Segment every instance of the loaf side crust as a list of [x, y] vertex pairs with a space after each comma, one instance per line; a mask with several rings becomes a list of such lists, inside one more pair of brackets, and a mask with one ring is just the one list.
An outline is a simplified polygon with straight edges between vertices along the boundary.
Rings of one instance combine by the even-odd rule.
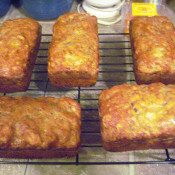
[[158, 149], [175, 148], [175, 85], [165, 85], [161, 83], [154, 83], [149, 85], [132, 85], [126, 84], [115, 86], [110, 89], [103, 90], [99, 97], [99, 109], [102, 140], [104, 148], [109, 151], [114, 151], [118, 152], [123, 151], [137, 150], [154, 149]]
[[79, 13], [73, 12], [75, 13], [70, 13], [60, 16], [54, 25], [53, 30], [53, 38], [50, 45], [49, 49], [48, 72], [50, 81], [53, 86], [60, 87], [78, 87], [80, 86], [87, 87], [95, 85], [98, 77], [99, 51], [99, 46], [98, 31], [97, 20], [95, 16], [91, 16], [86, 13]]
[[81, 124], [81, 109], [79, 104], [74, 100], [70, 98], [66, 97], [59, 98], [49, 97], [32, 98], [30, 97], [9, 97], [5, 96], [0, 98], [0, 154], [1, 157], [26, 158], [41, 158], [68, 157], [75, 156], [78, 152], [80, 145], [80, 138], [81, 132], [80, 128]]
[[168, 18], [164, 16], [160, 16], [148, 17], [140, 16], [142, 17], [136, 17], [131, 21], [130, 26], [130, 31], [132, 51], [133, 56], [134, 68], [135, 79], [138, 84], [147, 84], [157, 82], [161, 82], [165, 84], [175, 84], [175, 28], [172, 22]]
[[15, 92], [26, 91], [29, 85], [31, 77], [32, 72], [35, 62], [39, 48], [41, 37], [41, 27], [39, 23], [33, 19], [27, 18], [17, 18], [17, 19], [5, 21], [0, 28], [0, 92], [11, 93], [11, 92]]

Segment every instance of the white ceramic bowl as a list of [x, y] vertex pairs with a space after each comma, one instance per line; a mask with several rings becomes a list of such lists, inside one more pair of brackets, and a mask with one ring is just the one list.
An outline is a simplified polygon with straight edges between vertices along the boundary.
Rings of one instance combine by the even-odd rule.
[[111, 7], [108, 11], [108, 8], [105, 9], [105, 11], [100, 9], [94, 8], [93, 8], [86, 3], [86, 1], [84, 1], [82, 5], [83, 9], [87, 12], [92, 15], [94, 15], [98, 18], [110, 18], [115, 16], [119, 14], [120, 11], [118, 10], [111, 10]]
[[121, 0], [84, 0], [89, 4], [93, 6], [98, 7], [104, 8], [109, 7], [110, 7], [119, 3], [121, 3]]

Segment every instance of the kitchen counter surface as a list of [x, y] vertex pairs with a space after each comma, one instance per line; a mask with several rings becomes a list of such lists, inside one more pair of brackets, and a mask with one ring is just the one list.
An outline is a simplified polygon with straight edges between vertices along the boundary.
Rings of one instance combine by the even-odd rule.
[[[41, 47], [38, 56], [35, 68], [34, 67], [31, 83], [27, 92], [8, 94], [11, 96], [21, 96], [25, 95], [30, 96], [54, 96], [58, 97], [63, 96], [68, 96], [79, 100], [83, 109], [82, 122], [82, 146], [80, 150], [79, 156], [69, 159], [35, 160], [0, 159], [0, 175], [98, 175], [145, 175], [153, 175], [157, 174], [162, 175], [175, 175], [175, 166], [165, 161], [167, 157], [165, 150], [152, 150], [117, 153], [106, 152], [101, 146], [98, 112], [98, 96], [102, 89], [111, 87], [116, 84], [120, 84], [126, 82], [133, 84], [135, 83], [132, 68], [132, 61], [129, 37], [125, 33], [125, 21], [123, 18], [119, 23], [109, 26], [99, 25], [100, 53], [101, 57], [100, 62], [100, 69], [98, 82], [94, 87], [88, 88], [76, 88], [65, 90], [54, 88], [49, 84], [46, 70], [47, 66], [48, 47], [52, 37], [52, 27], [55, 21], [56, 20], [46, 21], [39, 21], [43, 28], [43, 34]], [[4, 20], [22, 17], [26, 17], [22, 10], [14, 7], [11, 7], [8, 13], [0, 19], [1, 24]], [[173, 22], [175, 25], [175, 16], [172, 9], [166, 8], [164, 12]], [[175, 150], [173, 149], [168, 150], [171, 157], [175, 159]], [[77, 11], [77, 2], [75, 2], [72, 7], [71, 11]]]

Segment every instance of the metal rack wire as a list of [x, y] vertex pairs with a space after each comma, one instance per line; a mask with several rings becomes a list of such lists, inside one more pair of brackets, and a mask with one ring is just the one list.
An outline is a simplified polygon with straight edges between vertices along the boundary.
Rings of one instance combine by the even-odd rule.
[[5, 159], [0, 161], [0, 164], [10, 164], [49, 165], [111, 165], [134, 164], [175, 164], [175, 159], [172, 159], [167, 148], [165, 151], [165, 160], [147, 161], [99, 161], [101, 162], [93, 161], [82, 161], [79, 157], [81, 153], [81, 149], [87, 148], [91, 149], [92, 148], [102, 149], [100, 133], [99, 121], [98, 108], [98, 97], [101, 91], [104, 89], [112, 87], [113, 85], [120, 84], [124, 83], [135, 84], [134, 76], [132, 69], [132, 60], [130, 42], [128, 34], [124, 33], [99, 33], [100, 55], [99, 73], [99, 77], [97, 82], [95, 86], [87, 88], [79, 87], [77, 88], [61, 89], [53, 87], [50, 83], [47, 74], [47, 67], [48, 49], [52, 36], [47, 34], [43, 35], [41, 44], [38, 56], [34, 70], [32, 76], [30, 85], [28, 89], [25, 93], [16, 93], [10, 95], [17, 96], [23, 95], [36, 97], [37, 96], [54, 96], [58, 97], [63, 96], [68, 96], [76, 100], [81, 104], [82, 108], [82, 133], [81, 137], [82, 143], [79, 154], [73, 160], [61, 161], [29, 161], [31, 160], [21, 161], [9, 160]]

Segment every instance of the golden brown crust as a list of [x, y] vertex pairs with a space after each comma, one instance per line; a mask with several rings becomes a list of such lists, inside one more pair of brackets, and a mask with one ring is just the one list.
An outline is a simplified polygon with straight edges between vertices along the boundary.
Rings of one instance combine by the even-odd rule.
[[135, 77], [138, 84], [146, 84], [156, 82], [161, 82], [165, 84], [175, 83], [175, 28], [171, 21], [167, 17], [163, 16], [155, 16], [153, 17], [136, 17], [131, 21], [130, 26], [131, 43], [132, 47], [133, 54], [134, 68]]
[[70, 14], [65, 14], [58, 18], [53, 28], [53, 39], [49, 48], [49, 55], [48, 70], [49, 78], [51, 82], [54, 86], [63, 87], [74, 87], [83, 86], [85, 87], [94, 85], [97, 82], [98, 74], [99, 54], [97, 21], [96, 17], [89, 15], [85, 13], [68, 13]]
[[[9, 97], [5, 96], [0, 98], [0, 111], [1, 115], [0, 118], [0, 144], [1, 156], [10, 157], [19, 157], [23, 155], [21, 158], [44, 158], [48, 157], [52, 158], [54, 157], [73, 156], [77, 154], [80, 144], [80, 138], [81, 130], [80, 132], [81, 118], [81, 109], [79, 104], [71, 98], [65, 97], [60, 98], [48, 97], [33, 98], [27, 97]], [[42, 155], [38, 154], [42, 152]]]
[[17, 19], [5, 21], [0, 28], [0, 92], [11, 92], [24, 91], [28, 88], [32, 72], [32, 70], [34, 66], [38, 51], [40, 43], [41, 35], [41, 27], [38, 22], [32, 19], [26, 18], [17, 18]]
[[111, 89], [103, 90], [99, 98], [99, 107], [101, 127], [101, 131], [103, 143], [104, 148], [109, 151], [124, 151], [144, 149], [175, 148], [175, 85], [165, 85], [161, 83], [154, 83], [149, 85], [131, 85], [125, 84], [112, 87]]

